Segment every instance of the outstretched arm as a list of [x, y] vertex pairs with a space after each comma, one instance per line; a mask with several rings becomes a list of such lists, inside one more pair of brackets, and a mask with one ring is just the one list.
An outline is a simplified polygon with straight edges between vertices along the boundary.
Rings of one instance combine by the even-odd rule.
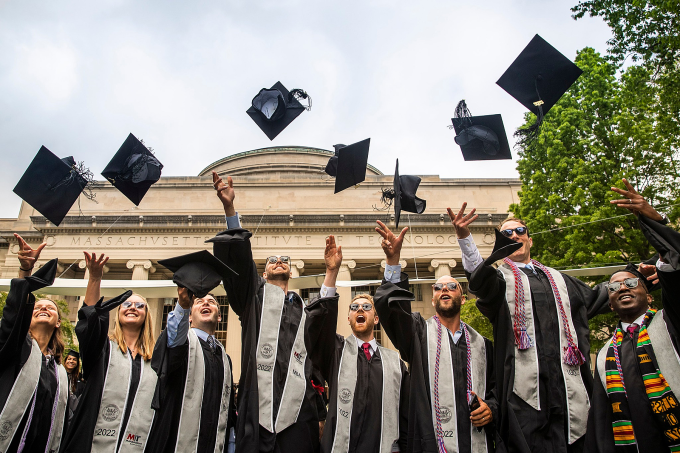
[[477, 219], [479, 215], [475, 214], [476, 209], [474, 207], [469, 214], [465, 215], [465, 211], [467, 204], [465, 201], [458, 213], [454, 215], [453, 211], [449, 208], [446, 208], [450, 219], [455, 228], [459, 245], [461, 249], [463, 266], [466, 272], [472, 273], [477, 267], [481, 265], [483, 260], [477, 248], [468, 226]]
[[83, 300], [83, 305], [91, 306], [97, 303], [101, 296], [100, 291], [101, 281], [103, 277], [104, 267], [110, 258], [101, 253], [98, 259], [96, 253], [88, 254], [90, 253], [84, 251], [86, 266], [89, 272], [89, 278], [85, 296]]
[[20, 267], [19, 278], [24, 278], [30, 276], [43, 248], [46, 246], [45, 242], [41, 243], [36, 249], [32, 249], [18, 233], [14, 233], [15, 238], [19, 241], [20, 249], [17, 254], [20, 262]]

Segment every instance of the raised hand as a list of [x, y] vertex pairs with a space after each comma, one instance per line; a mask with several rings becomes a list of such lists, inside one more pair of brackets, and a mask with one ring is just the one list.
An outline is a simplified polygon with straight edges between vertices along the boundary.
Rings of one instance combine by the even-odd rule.
[[177, 289], [178, 295], [178, 302], [181, 307], [185, 309], [191, 308], [194, 302], [195, 298], [194, 294], [188, 289], [184, 287], [179, 287], [179, 285]]
[[659, 281], [658, 276], [657, 269], [655, 265], [641, 263], [638, 267], [638, 271], [646, 277], [648, 281], [651, 281], [655, 286]]
[[395, 265], [399, 264], [400, 254], [405, 234], [408, 230], [408, 227], [403, 228], [400, 234], [397, 236], [382, 222], [378, 220], [376, 224], [380, 225], [374, 229], [382, 236], [381, 246], [386, 256], [386, 261], [388, 265]]
[[327, 271], [333, 271], [339, 269], [342, 262], [342, 251], [341, 246], [336, 245], [335, 237], [332, 235], [326, 238], [326, 245], [324, 253], [324, 259]]
[[464, 215], [467, 204], [465, 201], [458, 213], [459, 214], [454, 215], [452, 209], [447, 207], [447, 211], [453, 225], [454, 225], [458, 239], [463, 239], [467, 238], [470, 234], [469, 225], [473, 222], [479, 217], [475, 214], [476, 208], [473, 208], [469, 214]]
[[18, 241], [20, 246], [20, 249], [17, 254], [20, 262], [20, 273], [22, 278], [30, 274], [43, 249], [46, 245], [45, 241], [42, 243], [35, 249], [29, 246], [23, 238], [14, 232], [14, 235]]
[[109, 259], [110, 258], [101, 253], [97, 259], [96, 253], [89, 254], [89, 253], [84, 251], [86, 266], [89, 272], [89, 280], [100, 280], [103, 278], [104, 268]]
[[642, 214], [644, 216], [656, 221], [660, 221], [664, 219], [634, 188], [625, 178], [622, 181], [628, 190], [625, 190], [614, 187], [611, 188], [611, 190], [625, 197], [625, 198], [610, 201], [610, 203], [629, 210], [636, 215]]
[[237, 214], [236, 213], [233, 203], [235, 198], [235, 192], [233, 186], [233, 181], [231, 177], [227, 177], [227, 184], [222, 179], [214, 170], [212, 173], [214, 189], [217, 191], [217, 195], [223, 205], [226, 216], [230, 217]]

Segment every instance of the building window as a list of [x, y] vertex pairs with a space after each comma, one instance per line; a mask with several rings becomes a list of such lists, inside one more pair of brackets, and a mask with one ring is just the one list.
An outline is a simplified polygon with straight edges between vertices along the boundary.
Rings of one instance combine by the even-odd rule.
[[319, 296], [320, 292], [320, 288], [303, 288], [305, 289], [300, 289], [300, 296], [305, 306], [309, 304], [314, 299]]
[[373, 332], [376, 341], [382, 345], [382, 331], [380, 323], [379, 323], [375, 325]]
[[352, 300], [356, 295], [361, 294], [369, 294], [373, 297], [375, 293], [378, 287], [379, 286], [354, 286], [356, 287], [352, 287], [351, 294], [351, 295]]
[[411, 284], [413, 285], [409, 285], [409, 291], [414, 294], [415, 301], [422, 301], [422, 289], [420, 284]]
[[[215, 296], [220, 308], [221, 320], [218, 324], [215, 334], [216, 339], [222, 343], [226, 348], [227, 331], [229, 307], [227, 296]], [[163, 309], [162, 325], [162, 329], [166, 329], [168, 314], [175, 309], [174, 308], [177, 303], [178, 298], [165, 298]]]

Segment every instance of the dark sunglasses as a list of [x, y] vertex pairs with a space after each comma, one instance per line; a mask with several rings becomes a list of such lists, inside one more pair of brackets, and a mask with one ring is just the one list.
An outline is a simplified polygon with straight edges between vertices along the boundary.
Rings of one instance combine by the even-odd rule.
[[500, 230], [501, 234], [508, 238], [512, 236], [514, 231], [518, 236], [522, 236], [524, 235], [528, 232], [528, 228], [523, 226], [522, 227], [518, 227], [513, 229], [506, 229]]
[[352, 303], [349, 307], [351, 311], [357, 311], [361, 307], [364, 311], [368, 311], [372, 310], [373, 306], [371, 303], [357, 304], [359, 303]]
[[146, 304], [143, 302], [136, 302], [126, 301], [122, 303], [121, 306], [123, 309], [127, 309], [129, 308], [134, 304], [136, 308], [141, 310], [141, 309], [145, 308]]
[[608, 283], [607, 286], [609, 292], [614, 293], [620, 290], [623, 283], [629, 289], [636, 288], [639, 284], [639, 278], [627, 278], [622, 282], [618, 282]]
[[[450, 291], [454, 291], [458, 287], [458, 283], [456, 282], [447, 282], [445, 286]], [[443, 290], [444, 286], [444, 284], [440, 283], [437, 283], [433, 285], [433, 287], [434, 291], [438, 292]]]
[[278, 263], [276, 262], [280, 260], [282, 264], [288, 264], [291, 257], [287, 256], [271, 256], [267, 258], [268, 263], [273, 264]]

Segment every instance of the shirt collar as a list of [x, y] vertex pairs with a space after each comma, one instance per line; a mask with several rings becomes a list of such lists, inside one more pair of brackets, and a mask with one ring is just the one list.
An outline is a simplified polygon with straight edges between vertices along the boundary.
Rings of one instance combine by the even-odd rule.
[[451, 332], [447, 327], [447, 331], [455, 344], [457, 344], [459, 340], [462, 335], [462, 330], [460, 329], [455, 332]]
[[[376, 340], [375, 337], [368, 342], [373, 352], [377, 351], [378, 345]], [[355, 338], [358, 347], [363, 347], [363, 345], [364, 341], [361, 340], [356, 337]]]
[[206, 332], [200, 329], [196, 328], [192, 328], [193, 332], [202, 340], [207, 342], [208, 338], [210, 335]]
[[[633, 322], [639, 326], [641, 326], [644, 320], [646, 313], [636, 319], [636, 320]], [[625, 332], [631, 323], [627, 323], [621, 322], [623, 332], [624, 331]]]

